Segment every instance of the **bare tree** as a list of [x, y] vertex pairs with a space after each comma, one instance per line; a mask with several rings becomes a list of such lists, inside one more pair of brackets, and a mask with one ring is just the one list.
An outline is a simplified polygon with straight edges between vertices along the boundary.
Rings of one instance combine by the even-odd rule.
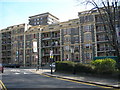
[[[120, 6], [118, 5], [120, 2], [120, 0], [104, 0], [106, 1], [100, 0], [100, 1], [98, 0], [96, 1], [94, 0], [85, 0], [83, 3], [87, 5], [90, 4], [92, 4], [94, 8], [93, 8], [89, 11], [96, 10], [97, 10], [99, 14], [99, 16], [103, 24], [104, 28], [105, 34], [110, 44], [113, 48], [115, 51], [116, 55], [118, 58], [117, 62], [120, 62], [120, 35], [119, 37], [118, 32], [120, 32]], [[97, 2], [98, 1], [100, 2], [99, 3]]]

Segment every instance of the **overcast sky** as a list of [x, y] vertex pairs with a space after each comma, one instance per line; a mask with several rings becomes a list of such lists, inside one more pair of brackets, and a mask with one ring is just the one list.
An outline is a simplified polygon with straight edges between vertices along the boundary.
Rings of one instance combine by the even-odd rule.
[[78, 18], [78, 12], [83, 11], [87, 10], [85, 9], [90, 9], [90, 6], [78, 5], [80, 3], [76, 0], [0, 0], [0, 29], [3, 29], [7, 27], [20, 24], [24, 23], [28, 23], [28, 17], [31, 16], [47, 12], [49, 12], [54, 15], [60, 19], [60, 21], [66, 21], [70, 19], [73, 19]]

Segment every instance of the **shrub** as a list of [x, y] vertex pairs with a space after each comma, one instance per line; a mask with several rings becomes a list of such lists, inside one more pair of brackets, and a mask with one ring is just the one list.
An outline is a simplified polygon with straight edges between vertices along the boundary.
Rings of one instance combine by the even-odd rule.
[[65, 71], [75, 73], [92, 73], [93, 71], [93, 66], [92, 65], [88, 65], [87, 63], [87, 65], [85, 64], [77, 63], [69, 61], [57, 61], [56, 64], [56, 71]]
[[95, 71], [98, 73], [110, 73], [114, 72], [115, 68], [116, 62], [115, 60], [108, 58], [104, 58], [106, 59], [98, 59], [94, 61], [91, 62], [91, 64], [95, 66]]
[[74, 65], [75, 63], [71, 61], [57, 61], [56, 64], [56, 71], [66, 71], [70, 72], [73, 71]]
[[86, 73], [92, 73], [93, 72], [93, 68], [94, 68], [92, 65], [86, 64], [77, 63], [75, 66], [75, 71], [81, 73], [79, 72]]

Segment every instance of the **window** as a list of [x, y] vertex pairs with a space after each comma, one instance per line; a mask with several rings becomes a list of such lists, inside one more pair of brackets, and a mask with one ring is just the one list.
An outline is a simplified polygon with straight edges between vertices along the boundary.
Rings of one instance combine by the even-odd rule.
[[36, 22], [33, 24], [36, 25]]
[[70, 34], [75, 35], [79, 35], [79, 28], [71, 28], [71, 30]]
[[36, 38], [37, 36], [37, 34], [33, 34], [33, 38]]
[[44, 18], [41, 17], [40, 19], [42, 20]]
[[80, 23], [82, 23], [94, 21], [93, 15], [87, 15], [89, 16], [84, 16], [80, 17]]
[[69, 51], [70, 47], [68, 46], [64, 46], [64, 50], [67, 51]]
[[66, 33], [67, 31], [67, 35], [70, 35], [71, 33], [71, 29], [69, 29], [71, 28], [67, 29]]
[[75, 46], [74, 49], [75, 47], [74, 51], [76, 52], [79, 52], [79, 46]]
[[36, 19], [33, 20], [36, 21]]
[[24, 28], [20, 28], [20, 31], [21, 33], [24, 32]]
[[76, 36], [74, 38], [74, 43], [78, 43], [79, 42], [79, 38], [80, 37]]
[[39, 22], [36, 23], [39, 24]]
[[104, 26], [102, 25], [98, 25], [100, 26], [96, 26], [97, 31], [104, 31]]
[[64, 37], [64, 44], [66, 42], [70, 42], [71, 41], [70, 37]]
[[87, 49], [91, 49], [92, 48], [92, 44], [85, 44], [85, 48]]
[[88, 33], [84, 34], [84, 39], [85, 41], [89, 41], [93, 39], [92, 38], [91, 33]]
[[23, 40], [23, 36], [20, 36], [20, 40]]
[[74, 33], [74, 35], [79, 35], [79, 28], [75, 28]]
[[79, 59], [79, 54], [75, 54], [75, 60], [78, 61]]
[[83, 31], [86, 32], [91, 32], [92, 28], [92, 25], [86, 25], [88, 26], [83, 26]]
[[39, 18], [37, 18], [37, 21], [39, 21]]
[[67, 33], [67, 30], [65, 28], [63, 31], [64, 35], [68, 34]]

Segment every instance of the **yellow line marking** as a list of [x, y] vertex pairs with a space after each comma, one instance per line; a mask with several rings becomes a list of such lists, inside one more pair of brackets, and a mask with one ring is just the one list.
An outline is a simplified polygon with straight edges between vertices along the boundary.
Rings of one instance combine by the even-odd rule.
[[68, 81], [78, 83], [87, 85], [100, 87], [105, 88], [112, 88], [110, 87], [101, 86], [97, 85], [88, 83], [82, 82], [71, 80], [59, 78], [56, 79], [58, 79]]
[[7, 90], [7, 89], [1, 80], [0, 79], [0, 84], [3, 90]]
[[39, 75], [43, 75], [47, 77], [50, 77], [62, 80], [67, 81], [78, 83], [88, 85], [100, 87], [105, 88], [111, 88], [113, 87], [108, 87], [97, 85], [88, 83], [82, 82], [71, 80], [65, 79], [58, 77], [53, 77], [48, 75], [42, 74]]
[[0, 90], [2, 89], [2, 85], [0, 83]]
[[[108, 86], [109, 87], [106, 86], [102, 86], [93, 84], [82, 82], [71, 80], [65, 79], [58, 77], [54, 77], [44, 74], [35, 72], [33, 72], [38, 74], [41, 75], [48, 77], [52, 77], [53, 78], [62, 80], [67, 81], [78, 83], [88, 85], [95, 86], [103, 88], [113, 88]], [[115, 90], [116, 90], [116, 89], [115, 88]]]

